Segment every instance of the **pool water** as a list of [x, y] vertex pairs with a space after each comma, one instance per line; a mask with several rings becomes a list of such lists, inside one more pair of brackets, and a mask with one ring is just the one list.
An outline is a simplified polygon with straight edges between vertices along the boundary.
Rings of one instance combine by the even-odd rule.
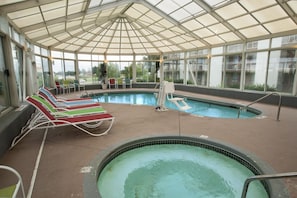
[[[192, 107], [184, 112], [200, 116], [210, 117], [223, 118], [238, 118], [238, 108], [223, 105], [219, 105], [214, 103], [208, 102], [203, 102], [196, 100], [190, 99], [186, 99], [187, 104]], [[157, 107], [157, 100], [154, 93], [122, 92], [120, 93], [107, 93], [100, 95], [94, 96], [94, 100], [98, 101], [101, 103], [115, 103], [122, 104], [143, 105], [147, 105]], [[250, 111], [241, 111], [240, 118], [250, 118], [258, 115]], [[165, 106], [169, 109], [179, 110], [177, 106], [170, 101], [166, 101]]]
[[[102, 198], [176, 198], [184, 197], [189, 198], [199, 198], [203, 197], [208, 198], [237, 198], [241, 196], [244, 182], [246, 178], [254, 175], [250, 170], [237, 161], [220, 153], [205, 148], [181, 144], [160, 144], [156, 145], [145, 146], [127, 151], [119, 155], [106, 165], [100, 174], [97, 183], [100, 194]], [[265, 198], [269, 196], [260, 182], [252, 182], [247, 195], [248, 198]]]

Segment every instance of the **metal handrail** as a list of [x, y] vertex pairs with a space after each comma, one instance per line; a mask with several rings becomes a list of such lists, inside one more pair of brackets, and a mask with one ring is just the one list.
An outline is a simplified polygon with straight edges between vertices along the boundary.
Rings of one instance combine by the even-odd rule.
[[297, 177], [297, 172], [289, 172], [287, 173], [272, 174], [268, 175], [260, 175], [252, 176], [246, 179], [244, 184], [242, 193], [241, 198], [246, 198], [247, 193], [249, 185], [252, 181], [259, 180], [274, 179], [284, 178], [291, 177]]
[[270, 93], [254, 101], [243, 107], [240, 107], [238, 113], [238, 119], [240, 116], [241, 110], [246, 109], [253, 104], [254, 104], [272, 95], [278, 95], [279, 97], [278, 108], [276, 120], [279, 121], [280, 112], [281, 106], [282, 101], [281, 94], [276, 92], [271, 92], [273, 93]]

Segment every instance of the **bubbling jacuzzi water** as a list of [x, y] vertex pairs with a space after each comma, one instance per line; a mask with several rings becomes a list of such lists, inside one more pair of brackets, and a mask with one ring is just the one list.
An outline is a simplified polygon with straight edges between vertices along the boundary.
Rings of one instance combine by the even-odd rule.
[[[157, 144], [143, 146], [125, 151], [113, 159], [104, 167], [99, 176], [97, 185], [102, 198], [145, 198], [149, 197], [156, 198], [205, 197], [210, 198], [214, 197], [218, 198], [236, 198], [241, 196], [243, 186], [245, 179], [255, 174], [248, 168], [238, 161], [223, 154], [210, 149], [184, 144]], [[262, 183], [258, 182], [253, 182], [249, 189], [247, 197], [254, 198], [262, 198], [269, 197]]]

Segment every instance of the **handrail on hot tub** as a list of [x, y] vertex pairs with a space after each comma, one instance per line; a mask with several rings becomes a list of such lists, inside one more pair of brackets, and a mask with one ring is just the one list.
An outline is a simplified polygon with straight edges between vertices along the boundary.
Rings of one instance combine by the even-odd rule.
[[254, 104], [272, 95], [278, 95], [279, 97], [278, 108], [276, 120], [279, 121], [280, 112], [281, 106], [282, 101], [281, 94], [277, 92], [270, 92], [272, 93], [267, 93], [269, 94], [265, 95], [262, 97], [252, 102], [245, 106], [239, 108], [238, 112], [238, 116], [237, 118], [241, 117], [240, 116], [240, 114], [242, 110], [246, 110], [247, 108], [253, 104]]
[[249, 185], [252, 181], [259, 180], [275, 179], [291, 177], [297, 177], [297, 172], [289, 172], [285, 173], [272, 174], [264, 175], [260, 175], [252, 176], [246, 179], [244, 184], [242, 193], [241, 198], [246, 198], [247, 193]]

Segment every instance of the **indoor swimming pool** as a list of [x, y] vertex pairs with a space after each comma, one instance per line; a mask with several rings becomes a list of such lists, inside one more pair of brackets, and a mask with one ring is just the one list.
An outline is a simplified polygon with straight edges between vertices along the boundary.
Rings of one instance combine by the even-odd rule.
[[[217, 102], [218, 101], [202, 100], [204, 101], [194, 98], [185, 98], [186, 102], [191, 108], [185, 111], [186, 112], [194, 115], [206, 117], [223, 118], [238, 118], [238, 114], [240, 106], [239, 105]], [[93, 96], [94, 100], [98, 101], [101, 103], [112, 103], [121, 104], [142, 105], [146, 105], [156, 107], [157, 105], [157, 99], [154, 93], [148, 92], [113, 92], [109, 93], [105, 93], [96, 95]], [[248, 109], [240, 112], [240, 118], [251, 118], [255, 117], [261, 113], [261, 112], [257, 110], [252, 108], [248, 108]], [[179, 110], [179, 108], [173, 103], [167, 100], [166, 99], [165, 105], [168, 109]]]

